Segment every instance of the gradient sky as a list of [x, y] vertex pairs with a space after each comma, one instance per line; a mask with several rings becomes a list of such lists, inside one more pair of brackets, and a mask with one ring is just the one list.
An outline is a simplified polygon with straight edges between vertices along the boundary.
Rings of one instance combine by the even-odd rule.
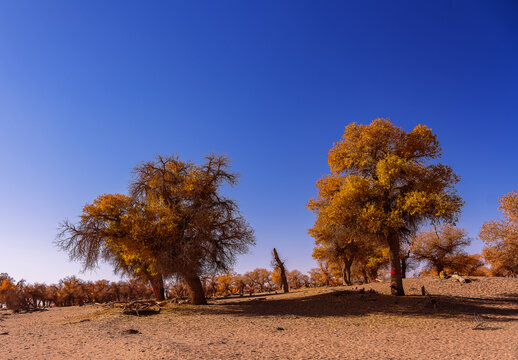
[[198, 161], [209, 152], [225, 153], [233, 160], [233, 169], [241, 174], [240, 184], [227, 193], [239, 203], [244, 214], [256, 231], [257, 245], [249, 255], [240, 257], [235, 269], [240, 272], [269, 266], [271, 247], [277, 247], [290, 269], [308, 270], [316, 265], [311, 256], [313, 241], [306, 233], [315, 218], [304, 206], [315, 193], [315, 180], [328, 171], [327, 152], [350, 122], [368, 123], [377, 117], [387, 117], [408, 131], [419, 123], [432, 127], [445, 151], [442, 162], [452, 166], [462, 178], [458, 188], [466, 203], [460, 223], [474, 239], [470, 252], [481, 251], [478, 230], [484, 221], [498, 216], [497, 197], [518, 188], [517, 136], [518, 132], [518, 2], [514, 1], [467, 1], [324, 1], [169, 1], [165, 2], [97, 1], [0, 1], [0, 270], [18, 279], [51, 283], [74, 273], [85, 279], [117, 279], [106, 265], [95, 272], [79, 273], [81, 267], [53, 245], [58, 225], [65, 217], [75, 221], [83, 205], [103, 193], [126, 192], [131, 170], [139, 161], [152, 159], [157, 154], [177, 153], [183, 159]]

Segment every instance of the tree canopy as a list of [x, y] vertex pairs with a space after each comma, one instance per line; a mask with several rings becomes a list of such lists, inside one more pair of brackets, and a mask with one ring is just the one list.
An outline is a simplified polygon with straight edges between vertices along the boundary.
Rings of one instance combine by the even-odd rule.
[[471, 239], [467, 237], [467, 233], [465, 229], [456, 227], [450, 224], [434, 227], [430, 230], [422, 231], [412, 238], [411, 252], [416, 260], [426, 262], [429, 269], [434, 271], [438, 274], [446, 268], [452, 269], [461, 267], [463, 261], [468, 259], [460, 255], [467, 255], [463, 253], [464, 248], [471, 243]]
[[228, 271], [233, 264], [237, 254], [244, 253], [255, 241], [252, 229], [241, 215], [237, 204], [221, 194], [220, 189], [225, 184], [236, 185], [237, 175], [229, 171], [229, 163], [225, 156], [211, 154], [206, 157], [206, 162], [202, 165], [182, 161], [176, 156], [158, 157], [153, 161], [143, 162], [134, 169], [134, 177], [130, 184], [129, 195], [111, 194], [99, 196], [93, 203], [85, 206], [78, 225], [64, 221], [59, 236], [58, 245], [69, 252], [71, 258], [81, 260], [86, 269], [95, 266], [100, 258], [111, 262], [117, 271], [123, 271], [136, 276], [143, 276], [151, 282], [154, 288], [163, 287], [163, 277], [177, 275], [183, 277], [191, 292], [191, 301], [196, 304], [204, 304], [205, 300], [200, 277], [205, 272]]
[[348, 237], [359, 238], [365, 235], [371, 236], [390, 247], [391, 285], [393, 294], [404, 295], [401, 277], [400, 246], [402, 239], [414, 233], [419, 225], [427, 221], [438, 222], [453, 222], [457, 219], [463, 202], [453, 186], [460, 180], [449, 166], [437, 163], [442, 151], [436, 136], [431, 129], [423, 125], [418, 125], [409, 133], [385, 119], [376, 119], [367, 125], [349, 124], [346, 128], [341, 140], [334, 144], [329, 153], [328, 161], [331, 173], [317, 181], [318, 196], [309, 201], [308, 206], [317, 216], [316, 226], [321, 228], [325, 225], [340, 226]]

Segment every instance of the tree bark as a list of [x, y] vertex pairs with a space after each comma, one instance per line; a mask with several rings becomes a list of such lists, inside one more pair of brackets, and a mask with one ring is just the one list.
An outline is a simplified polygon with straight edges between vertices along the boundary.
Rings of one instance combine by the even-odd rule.
[[391, 294], [398, 296], [403, 296], [405, 295], [403, 287], [400, 254], [400, 247], [399, 238], [396, 234], [392, 234], [387, 237], [389, 248], [389, 257], [391, 269], [390, 271], [391, 277]]
[[151, 284], [153, 291], [155, 297], [157, 301], [161, 301], [165, 300], [164, 283], [163, 278], [161, 274], [156, 274], [158, 275], [150, 275], [149, 280]]
[[346, 285], [352, 285], [351, 278], [351, 262], [345, 261], [344, 259], [343, 266], [343, 284]]
[[343, 259], [342, 266], [343, 284], [346, 285], [352, 285], [351, 276], [351, 268], [353, 261], [353, 257], [348, 258], [343, 256], [342, 261]]
[[282, 286], [285, 294], [289, 292], [289, 288], [286, 274], [284, 265], [279, 256], [275, 248], [273, 248], [272, 255], [273, 253], [274, 260], [277, 265], [279, 268], [282, 282]]
[[369, 282], [369, 277], [366, 270], [364, 269], [361, 270], [364, 281], [364, 284], [368, 284]]
[[191, 304], [196, 305], [205, 305], [207, 304], [203, 287], [200, 279], [198, 275], [192, 274], [187, 274], [183, 276], [189, 290]]

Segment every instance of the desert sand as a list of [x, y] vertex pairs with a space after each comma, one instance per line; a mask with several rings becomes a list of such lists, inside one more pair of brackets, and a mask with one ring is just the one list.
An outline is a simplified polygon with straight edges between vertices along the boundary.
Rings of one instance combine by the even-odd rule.
[[[235, 297], [210, 300], [207, 306], [167, 304], [158, 315], [141, 316], [123, 315], [120, 309], [97, 305], [51, 309], [39, 312], [13, 314], [6, 310], [0, 310], [0, 359], [7, 359], [464, 359], [518, 359], [518, 279], [502, 278], [471, 278], [473, 282], [465, 284], [436, 278], [413, 278], [404, 280], [407, 297], [390, 297], [388, 283], [298, 290], [287, 294], [266, 294], [240, 298]], [[424, 285], [430, 296], [422, 296], [420, 287]]]

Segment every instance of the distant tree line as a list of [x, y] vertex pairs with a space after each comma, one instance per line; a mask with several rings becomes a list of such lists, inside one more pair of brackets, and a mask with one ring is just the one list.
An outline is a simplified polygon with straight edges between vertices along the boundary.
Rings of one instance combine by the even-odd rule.
[[41, 283], [28, 284], [23, 280], [17, 282], [6, 273], [0, 273], [0, 304], [8, 308], [15, 310], [41, 308], [55, 306], [80, 306], [92, 303], [103, 303], [117, 301], [127, 301], [151, 297], [153, 294], [152, 290], [145, 282], [138, 280], [133, 280], [116, 282], [112, 282], [105, 280], [93, 281], [84, 281], [74, 276], [67, 277], [59, 281], [59, 284], [48, 285]]

